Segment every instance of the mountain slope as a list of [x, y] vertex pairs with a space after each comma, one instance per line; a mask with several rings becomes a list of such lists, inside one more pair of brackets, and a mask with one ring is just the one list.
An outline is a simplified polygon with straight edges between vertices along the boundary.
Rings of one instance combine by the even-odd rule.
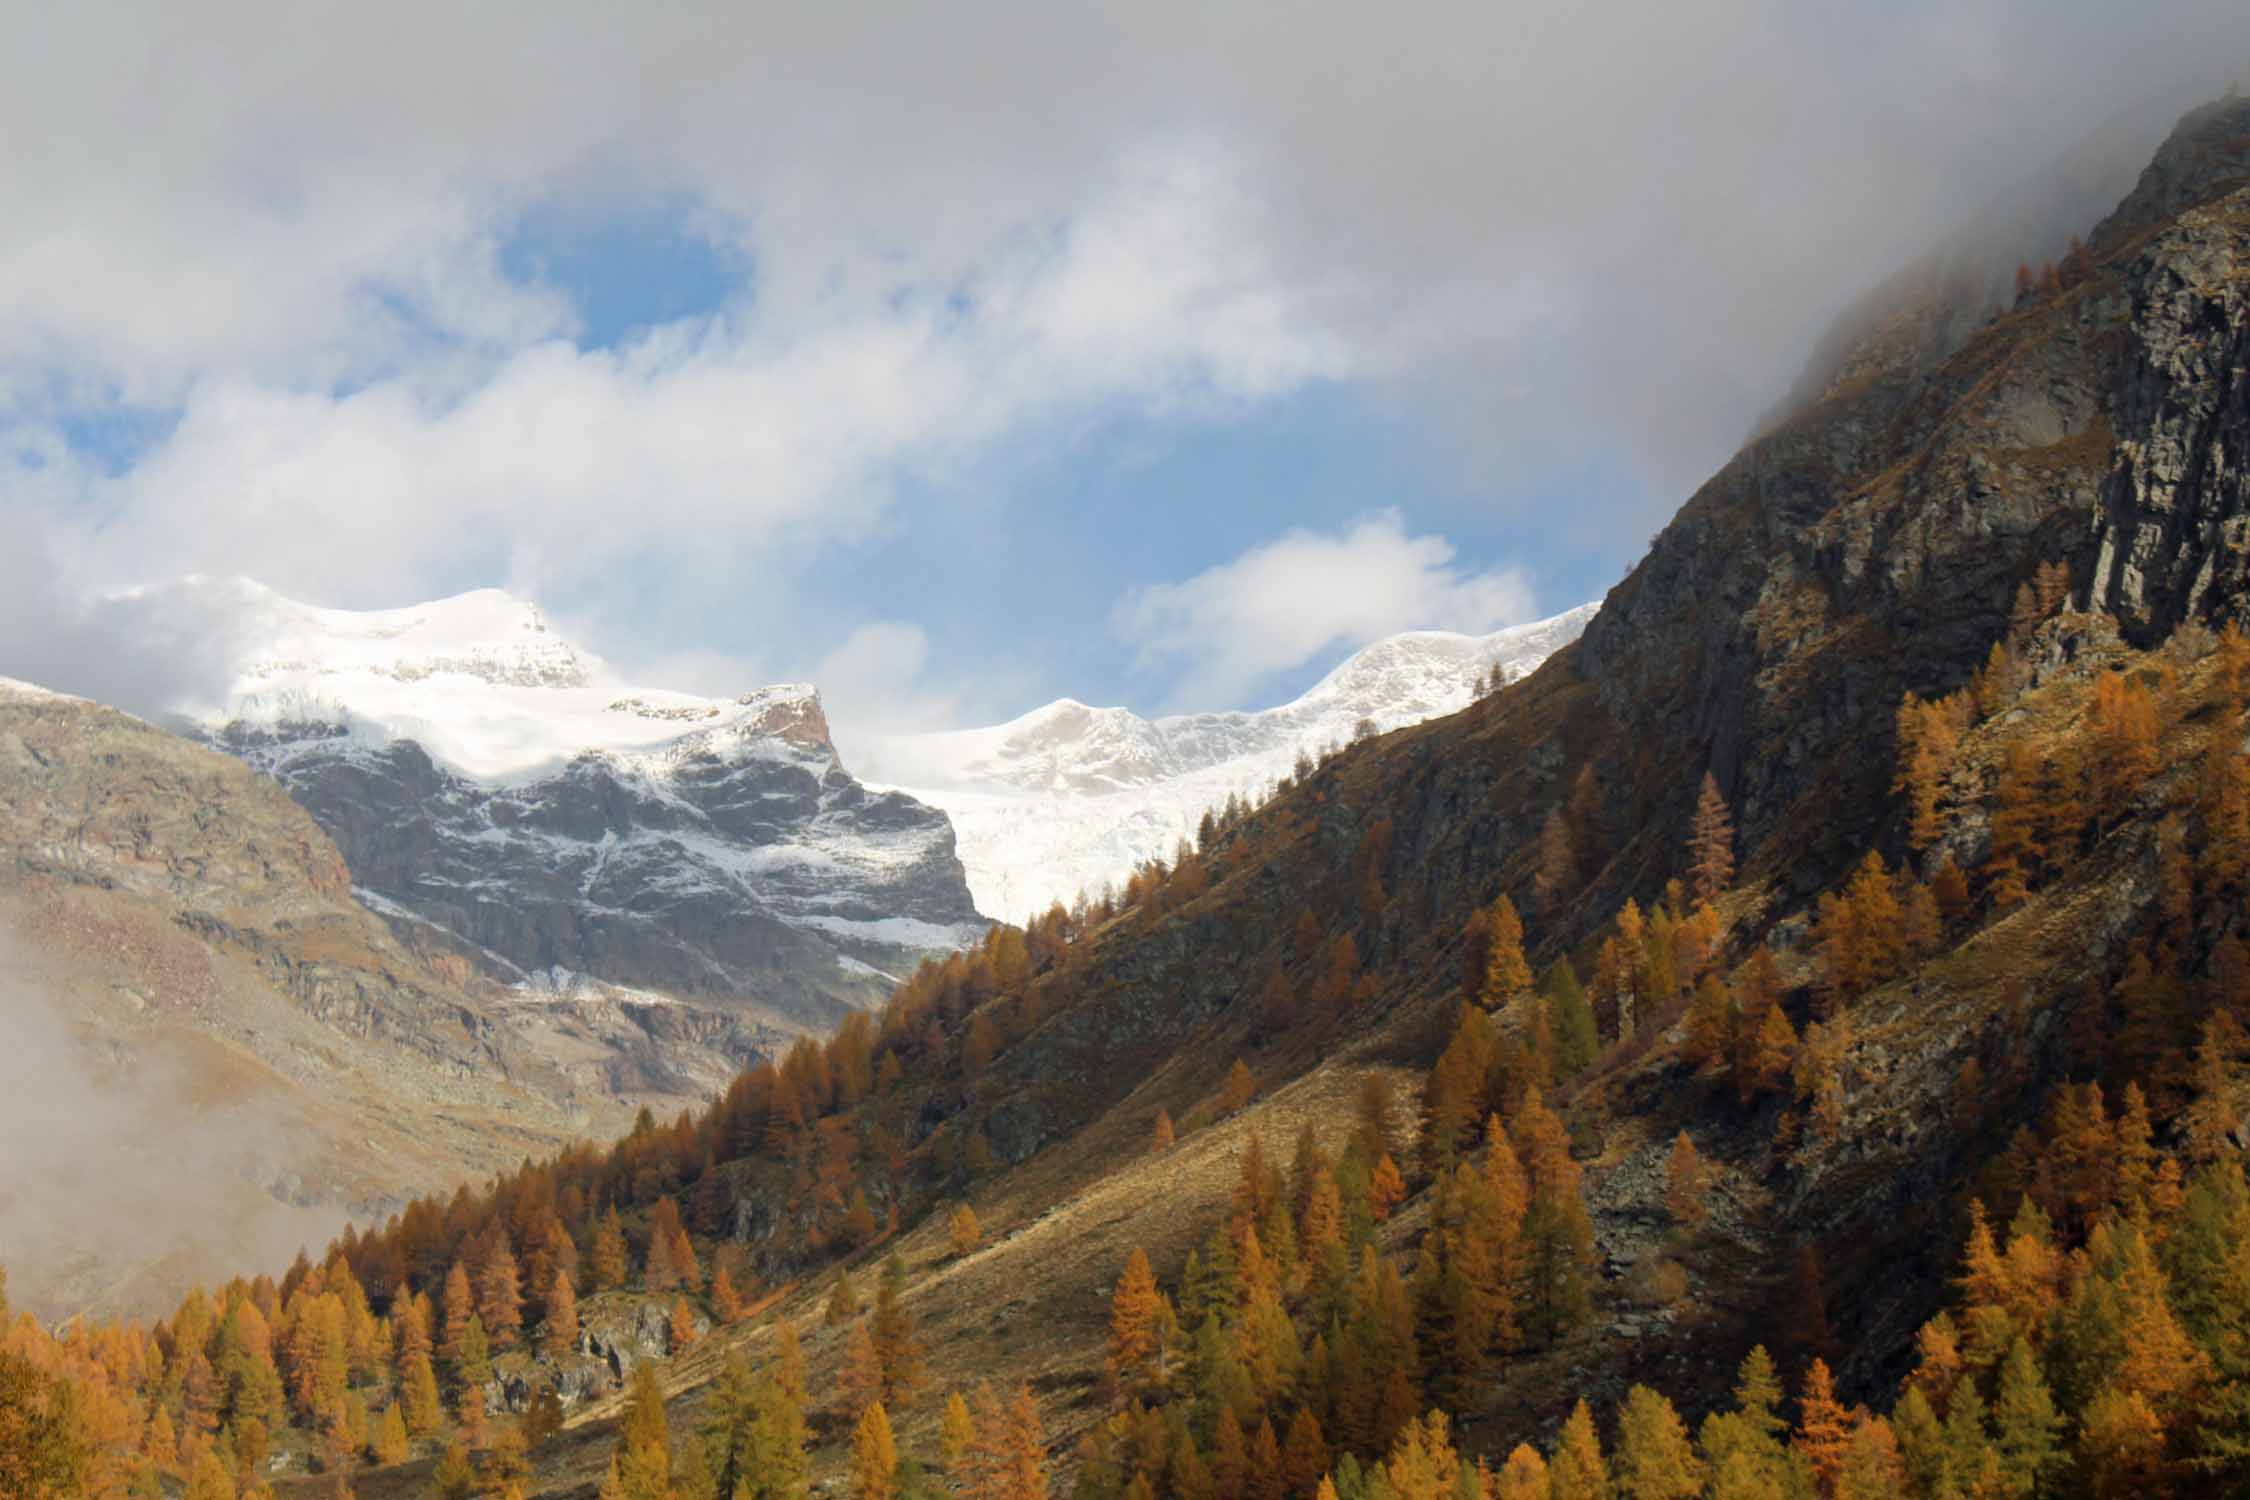
[[[2021, 683], [1964, 742], [1946, 783], [1944, 851], [1969, 864], [1986, 858], [2005, 741], [2083, 725], [2101, 673], [2174, 674], [2194, 749], [2240, 759], [2241, 702], [2226, 716], [2192, 638], [2150, 655], [2173, 619], [2241, 620], [2250, 602], [2214, 545], [2247, 524], [2238, 449], [2211, 440], [2242, 421], [2250, 194], [2241, 171], [2250, 105], [2191, 115], [2131, 199], [2066, 285], [1988, 317], [1945, 316], [1968, 340], [1877, 339], [1856, 348], [1818, 399], [1750, 447], [1691, 501], [1577, 644], [1493, 700], [1349, 749], [1221, 835], [1197, 860], [1197, 880], [1096, 919], [1028, 982], [975, 1005], [1003, 1040], [987, 1071], [962, 1072], [960, 1043], [916, 1059], [901, 1091], [844, 1116], [913, 1119], [920, 1142], [904, 1169], [870, 1169], [870, 1192], [928, 1209], [966, 1193], [1000, 1228], [977, 1262], [991, 1301], [956, 1306], [936, 1212], [902, 1239], [913, 1307], [927, 1310], [950, 1366], [1034, 1379], [1058, 1450], [1101, 1420], [1106, 1298], [1121, 1250], [1146, 1245], [1168, 1283], [1197, 1232], [1226, 1209], [1226, 1183], [1125, 1165], [1162, 1107], [1196, 1140], [1202, 1127], [1285, 1140], [1309, 1091], [1333, 1116], [1357, 1076], [1394, 1060], [1432, 1061], [1463, 993], [1471, 918], [1504, 891], [1528, 914], [1540, 956], [1589, 959], [1627, 896], [1650, 903], [1683, 867], [1689, 808], [1706, 765], [1736, 804], [1743, 873], [1724, 907], [1731, 959], [1762, 937], [1777, 951], [1787, 1017], [1803, 1028], [1821, 1015], [1811, 902], [1870, 850], [1901, 858], [1906, 811], [1890, 789], [1900, 695], [1970, 686], [1998, 644]], [[1908, 1360], [1915, 1326], [1946, 1298], [1966, 1201], [2020, 1125], [2032, 1141], [2059, 1096], [2117, 1064], [2106, 997], [2155, 898], [2159, 823], [2181, 788], [2159, 778], [2096, 828], [2083, 858], [2016, 907], [1975, 904], [1925, 957], [1855, 1001], [1841, 1047], [1834, 1133], [1807, 1130], [1790, 1091], [1742, 1106], [1683, 1061], [1678, 999], [1620, 1038], [1617, 996], [1600, 993], [1606, 1054], [1562, 1094], [1581, 1141], [1606, 1279], [1593, 1326], [1551, 1354], [1511, 1359], [1459, 1400], [1470, 1450], [1498, 1462], [1514, 1442], [1547, 1436], [1577, 1394], [1606, 1404], [1643, 1379], [1709, 1410], [1752, 1339], [1788, 1340], [1801, 1361], [1808, 1317], [1842, 1350], [1845, 1390], [1878, 1397]], [[1685, 1127], [1708, 1154], [1722, 1230], [1690, 1259], [1687, 1309], [1636, 1303], [1628, 1271], [1660, 1246], [1665, 1147]], [[771, 1244], [782, 1166], [753, 1152], [727, 1167], [735, 1238]], [[1570, 880], [1540, 900], [1538, 833], [1591, 770]], [[2081, 579], [2069, 608], [2023, 632], [2011, 627], [2015, 589], [2059, 561]], [[781, 1303], [812, 1351], [815, 1389], [841, 1375], [844, 1337], [820, 1329], [818, 1284]], [[1369, 981], [1342, 1010], [1310, 1005], [1344, 936]], [[1239, 1054], [1269, 1091], [1231, 1126], [1215, 1123], [1221, 1078]], [[550, 1488], [589, 1483], [607, 1454], [606, 1433], [581, 1431]], [[2129, 589], [2100, 564], [2103, 534], [2151, 530]], [[2165, 463], [2167, 512], [2196, 525], [2156, 525], [2142, 475], [2152, 451], [2201, 455]], [[1078, 1264], [1039, 1229], [1056, 1220], [1099, 1238], [1109, 1255]], [[717, 1355], [702, 1351], [678, 1367], [686, 1409], [706, 1398]], [[1408, 1262], [1430, 1221], [1425, 1197], [1384, 1243]], [[2240, 937], [2239, 909], [2216, 903], [2196, 942], [2207, 953], [2213, 924]], [[972, 1133], [998, 1160], [989, 1176], [959, 1166]], [[2168, 371], [2169, 402], [2145, 401], [2150, 369]], [[925, 1410], [907, 1431], [928, 1446], [935, 1418]], [[739, 1342], [770, 1351], [770, 1322]], [[1807, 1294], [1806, 1251], [1827, 1273]], [[956, 1040], [965, 1013], [939, 1000]]]
[[[1854, 350], [1819, 398], [1748, 448], [1691, 501], [1574, 647], [1462, 713], [1356, 743], [1312, 767], [1124, 902], [1010, 934], [917, 974], [874, 1024], [752, 1072], [704, 1117], [524, 1172], [475, 1206], [429, 1205], [339, 1253], [384, 1306], [550, 1205], [583, 1240], [606, 1197], [640, 1251], [670, 1210], [775, 1287], [759, 1316], [669, 1361], [677, 1434], [722, 1401], [727, 1351], [774, 1352], [785, 1324], [808, 1346], [816, 1474], [848, 1465], [847, 1364], [867, 1325], [822, 1313], [839, 1262], [868, 1277], [891, 1250], [939, 1380], [1018, 1379], [1086, 1497], [1214, 1494], [1201, 1444], [1239, 1480], [1248, 1426], [1261, 1486], [1276, 1472], [1277, 1433], [1317, 1406], [1351, 1491], [1421, 1408], [1452, 1411], [1465, 1453], [1501, 1464], [1518, 1442], [1546, 1442], [1577, 1397], [1609, 1414], [1633, 1382], [1661, 1385], [1693, 1418], [1727, 1407], [1738, 1355], [1773, 1342], [1812, 1434], [1776, 1465], [1815, 1464], [1872, 1424], [1810, 1398], [1812, 1359], [1835, 1354], [1843, 1400], [1886, 1404], [1918, 1357], [1946, 1417], [1896, 1424], [1917, 1465], [1877, 1462], [1873, 1491], [1918, 1499], [2012, 1489], [1986, 1393], [2028, 1362], [2056, 1399], [2046, 1494], [2242, 1494], [2243, 1458], [2188, 1450], [2193, 1424], [2238, 1419], [2250, 1380], [2238, 1235], [2201, 1248], [2234, 1275], [2217, 1338], [2173, 1324], [2165, 1279], [2198, 1270], [2181, 1246], [2147, 1247], [2179, 1218], [2180, 1169], [2242, 1166], [2248, 1043], [2227, 1041], [2222, 1017], [2250, 1013], [2250, 639], [2204, 628], [2250, 618], [2236, 541], [2250, 524], [2237, 435], [2250, 409], [2250, 103], [2191, 115], [2069, 273], [1942, 340], [1881, 337]], [[1317, 1181], [1250, 1172], [1253, 1141], [1274, 1166], [1296, 1128], [1334, 1144], [1360, 1082], [1422, 1078], [1425, 1123], [1370, 1130], [1408, 1165], [1414, 1196], [1360, 1226], [1357, 1264], [1291, 1262], [1328, 1206]], [[1590, 1213], [1584, 1258], [1558, 1233], [1525, 1284], [1591, 1271], [1587, 1308], [1542, 1336], [1460, 1347], [1474, 1298], [1471, 1220], [1530, 1221], [1506, 1210], [1515, 1175], [1555, 1177]], [[1104, 1383], [1110, 1303], [1128, 1247], [1147, 1247], [1168, 1290], [1221, 1279], [1223, 1294], [1145, 1418]], [[1738, 863], [1700, 940], [1670, 882], [1688, 874], [1689, 814], [1704, 772], [1735, 802]], [[1555, 1036], [1571, 986], [1541, 998], [1490, 957], [1509, 896], [1535, 953], [1588, 975], [1598, 1046], [1568, 1059]], [[542, 1494], [592, 1494], [611, 1452], [617, 1398], [600, 1395], [539, 1458]], [[1976, 1212], [2017, 1214], [2025, 1253], [1951, 1283]], [[1680, 1134], [1704, 1156], [1710, 1222], [1691, 1230], [1666, 1181]], [[1994, 1310], [1916, 1354], [1915, 1328], [1958, 1291]], [[1450, 1464], [1417, 1472], [1410, 1444], [1384, 1478], [1393, 1493], [1452, 1494]], [[370, 1498], [426, 1492], [429, 1451], [357, 1483]], [[956, 1255], [940, 1226], [963, 1199], [990, 1223], [986, 1244]], [[938, 1402], [925, 1399], [899, 1424], [911, 1452], [935, 1450]], [[660, 1311], [677, 1292], [650, 1276], [610, 1295]], [[1714, 1015], [1724, 1062], [1694, 1051]], [[2155, 1365], [2160, 1406], [2133, 1399]]]
[[[338, 848], [279, 787], [227, 758], [98, 704], [0, 681], [0, 929], [7, 951], [8, 1134], [13, 1142], [0, 1173], [17, 1294], [44, 1311], [145, 1307], [212, 1271], [278, 1261], [335, 1231], [345, 1214], [376, 1216], [411, 1194], [447, 1189], [585, 1135], [613, 1135], [641, 1104], [699, 1100], [778, 1039], [749, 1025], [611, 996], [578, 995], [531, 1005], [471, 980], [464, 965], [426, 965], [355, 899]], [[162, 1225], [178, 1234], [125, 1231], [125, 1223]]]
[[1587, 604], [1557, 616], [1480, 637], [1419, 631], [1382, 640], [1353, 655], [1297, 700], [1263, 711], [1183, 715], [1147, 720], [1123, 708], [1093, 708], [1066, 698], [996, 727], [879, 739], [868, 750], [866, 773], [946, 811], [954, 823], [963, 864], [981, 911], [1018, 923], [1060, 904], [1122, 884], [1135, 868], [1152, 859], [1170, 859], [1181, 841], [1194, 838], [1200, 818], [1235, 798], [1260, 798], [1306, 758], [1351, 740], [1367, 725], [1386, 731], [1458, 710], [1472, 700], [1478, 680], [1493, 670], [1512, 682], [1579, 635], [1596, 608]]
[[399, 610], [360, 613], [307, 607], [241, 580], [190, 585], [223, 594], [257, 646], [224, 705], [201, 716], [212, 742], [280, 780], [339, 843], [359, 885], [412, 918], [453, 936], [468, 959], [526, 984], [577, 974], [786, 1024], [828, 1026], [926, 951], [947, 951], [982, 932], [943, 815], [900, 794], [870, 792], [844, 770], [811, 687], [775, 686], [727, 702], [632, 686], [548, 629], [535, 608], [492, 589]]

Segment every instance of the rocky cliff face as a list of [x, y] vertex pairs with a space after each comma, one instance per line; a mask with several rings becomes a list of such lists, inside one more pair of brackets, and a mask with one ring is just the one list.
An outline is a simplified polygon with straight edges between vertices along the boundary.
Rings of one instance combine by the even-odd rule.
[[[1962, 685], [2002, 631], [2013, 590], [2043, 561], [2068, 563], [2078, 601], [2116, 612], [2129, 638], [2156, 639], [2184, 618], [2235, 616], [2242, 608], [2249, 521], [2239, 455], [2250, 437], [2244, 311], [2250, 228], [2250, 105], [2234, 100], [2189, 115], [2091, 242], [2089, 261], [2056, 290], [1968, 321], [1942, 301], [1901, 313], [1932, 338], [1885, 328], [1848, 356], [1826, 394], [1743, 451], [1692, 499], [1589, 627], [1571, 666], [1593, 683], [1622, 733], [1606, 774], [1664, 802], [1683, 823], [1697, 770], [1712, 768], [1754, 842], [1786, 828], [1807, 839], [1803, 879], [1826, 878], [1819, 853], [1865, 846], [1869, 827], [1837, 824], [1831, 811], [1879, 807], [1891, 740], [1883, 718], [1903, 690], [1937, 695]], [[1616, 873], [1622, 887], [1655, 868], [1654, 844]], [[1674, 787], [1658, 786], [1658, 767], [1674, 768]]]
[[742, 1016], [817, 1028], [876, 998], [923, 954], [971, 942], [982, 930], [943, 814], [903, 794], [869, 791], [844, 768], [810, 687], [767, 688], [727, 702], [632, 687], [549, 630], [534, 608], [493, 591], [378, 614], [317, 610], [235, 582], [261, 643], [224, 708], [203, 715], [211, 742], [280, 780], [337, 842], [357, 884], [400, 922], [418, 925], [494, 976], [528, 986], [583, 975]]
[[[0, 682], [0, 1049], [8, 1058], [0, 1117], [13, 1144], [0, 1162], [14, 1292], [41, 1312], [156, 1307], [197, 1276], [279, 1262], [353, 1218], [378, 1217], [412, 1194], [443, 1191], [585, 1135], [617, 1134], [643, 1102], [673, 1108], [708, 1096], [782, 1039], [741, 1018], [578, 984], [531, 994], [480, 981], [457, 959], [408, 947], [356, 900], [341, 850], [278, 785], [224, 756], [97, 704]], [[165, 1236], [125, 1231], [126, 1223], [166, 1225]]]

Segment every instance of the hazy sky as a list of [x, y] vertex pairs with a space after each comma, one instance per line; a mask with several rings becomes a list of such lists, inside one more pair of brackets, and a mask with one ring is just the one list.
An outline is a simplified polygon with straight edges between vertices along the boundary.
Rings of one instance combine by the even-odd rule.
[[[375, 607], [492, 583], [519, 589], [619, 664], [706, 689], [813, 676], [847, 725], [980, 721], [1065, 693], [1155, 709], [1270, 700], [1369, 637], [1418, 625], [1484, 630], [1598, 595], [1790, 381], [1825, 320], [1852, 294], [2121, 115], [2140, 151], [2182, 105], [2250, 75], [2250, 5], [2039, 0], [1562, 4], [1175, 3], [742, 4], [14, 5], [0, 88], [0, 516], [12, 557], [0, 567], [0, 670], [72, 686], [116, 678], [115, 648], [72, 602], [91, 589], [233, 570], [318, 602]], [[204, 637], [148, 647], [145, 615], [131, 637], [163, 676]]]

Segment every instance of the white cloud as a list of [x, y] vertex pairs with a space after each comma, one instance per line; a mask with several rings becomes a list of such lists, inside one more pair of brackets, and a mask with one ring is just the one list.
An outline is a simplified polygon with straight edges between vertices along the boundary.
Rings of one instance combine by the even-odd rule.
[[190, 382], [173, 436], [118, 483], [101, 486], [108, 562], [128, 577], [190, 570], [247, 571], [289, 592], [337, 603], [394, 603], [468, 558], [524, 588], [580, 598], [612, 586], [634, 560], [715, 589], [791, 545], [853, 539], [878, 522], [901, 476], [946, 471], [1029, 425], [1119, 400], [1154, 406], [1257, 397], [1351, 370], [1346, 351], [1308, 326], [1286, 285], [1262, 259], [1212, 164], [1181, 155], [1134, 167], [1076, 221], [1032, 241], [1004, 237], [967, 295], [899, 279], [666, 329], [619, 351], [590, 351], [544, 339], [493, 359], [461, 389], [431, 388], [421, 367], [340, 394], [232, 371]]
[[1410, 535], [1397, 511], [1365, 515], [1340, 534], [1293, 530], [1182, 582], [1145, 587], [1129, 594], [1113, 611], [1113, 629], [1137, 647], [1143, 665], [1179, 666], [1183, 671], [1172, 698], [1181, 709], [1240, 708], [1262, 678], [1307, 664], [1320, 655], [1410, 629], [1443, 629], [1482, 634], [1533, 617], [1534, 600], [1529, 581], [1517, 570], [1469, 571], [1455, 565], [1455, 547], [1440, 535]]
[[[1932, 0], [1839, 10], [1760, 0], [1681, 5], [1206, 3], [765, 6], [512, 1], [127, 4], [28, 7], [0, 64], [0, 138], [39, 145], [0, 156], [0, 447], [57, 452], [60, 419], [90, 391], [180, 414], [177, 431], [119, 480], [55, 460], [34, 474], [0, 462], [0, 526], [39, 511], [73, 531], [54, 544], [86, 582], [141, 581], [195, 568], [256, 573], [288, 592], [341, 604], [385, 604], [495, 577], [589, 616], [656, 590], [692, 612], [753, 594], [786, 620], [793, 562], [884, 526], [903, 492], [959, 497], [979, 459], [1026, 436], [1111, 412], [1204, 415], [1329, 379], [1357, 382], [1444, 427], [1474, 458], [1475, 486], [1589, 444], [1655, 478], [1624, 534], [1637, 536], [1740, 437], [1841, 298], [2131, 102], [2155, 99], [2130, 147], [2250, 54], [2250, 9], [2233, 0]], [[755, 299], [613, 354], [578, 351], [564, 298], [505, 278], [496, 248], [525, 205], [609, 193], [675, 195], [755, 273]], [[2080, 224], [2117, 183], [2112, 172], [2067, 198]]]

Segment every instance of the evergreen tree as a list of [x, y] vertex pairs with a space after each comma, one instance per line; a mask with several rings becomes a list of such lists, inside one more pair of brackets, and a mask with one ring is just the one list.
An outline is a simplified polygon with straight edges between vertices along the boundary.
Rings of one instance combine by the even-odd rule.
[[1614, 1464], [1615, 1493], [1623, 1500], [1689, 1500], [1701, 1491], [1705, 1471], [1673, 1406], [1666, 1398], [1644, 1385], [1632, 1386], [1620, 1413], [1618, 1444]]
[[1524, 929], [1517, 909], [1504, 891], [1493, 904], [1488, 920], [1487, 954], [1486, 965], [1479, 991], [1479, 1002], [1489, 1011], [1498, 1012], [1517, 996], [1532, 990], [1532, 974], [1524, 953]]
[[1256, 1080], [1242, 1059], [1236, 1058], [1227, 1074], [1221, 1090], [1220, 1105], [1222, 1114], [1231, 1114], [1247, 1106], [1259, 1091]]
[[824, 1305], [824, 1320], [827, 1326], [836, 1326], [857, 1316], [860, 1310], [860, 1302], [847, 1268], [840, 1268], [831, 1294]]
[[1734, 835], [1730, 810], [1712, 774], [1707, 771], [1703, 777], [1692, 821], [1688, 850], [1691, 888], [1697, 904], [1714, 904], [1734, 883]]
[[745, 1313], [744, 1303], [736, 1287], [728, 1266], [722, 1263], [717, 1266], [713, 1276], [710, 1296], [714, 1318], [720, 1326], [729, 1326], [741, 1320]]
[[1151, 1150], [1160, 1153], [1170, 1150], [1175, 1142], [1175, 1132], [1173, 1123], [1168, 1111], [1160, 1108], [1155, 1119], [1151, 1139]]
[[645, 1361], [635, 1366], [625, 1410], [620, 1422], [610, 1470], [610, 1483], [618, 1500], [669, 1500], [672, 1483], [670, 1434], [663, 1393], [653, 1364]]
[[948, 1237], [950, 1252], [957, 1257], [966, 1256], [975, 1250], [981, 1241], [982, 1231], [973, 1209], [966, 1203], [959, 1204], [948, 1219]]
[[1568, 956], [1558, 959], [1547, 971], [1542, 983], [1551, 1009], [1551, 1024], [1556, 1050], [1556, 1071], [1564, 1080], [1574, 1077], [1593, 1063], [1601, 1047], [1595, 1014]]
[[408, 1455], [410, 1446], [404, 1415], [398, 1402], [394, 1401], [387, 1404], [371, 1445], [371, 1455], [378, 1463], [389, 1465], [403, 1462]]
[[1548, 1457], [1551, 1500], [1611, 1500], [1613, 1493], [1610, 1471], [1601, 1446], [1590, 1407], [1582, 1398], [1561, 1430]]
[[547, 1311], [542, 1343], [550, 1357], [561, 1359], [574, 1348], [579, 1334], [579, 1318], [575, 1292], [568, 1270], [558, 1266], [547, 1296]]
[[870, 1335], [881, 1369], [881, 1399], [887, 1408], [904, 1409], [923, 1380], [923, 1351], [916, 1334], [913, 1318], [904, 1301], [904, 1262], [894, 1251], [887, 1261], [870, 1321]]
[[1803, 1458], [1822, 1494], [1832, 1494], [1845, 1459], [1850, 1437], [1850, 1417], [1835, 1397], [1831, 1373], [1825, 1361], [1816, 1357], [1808, 1368], [1799, 1400], [1800, 1412], [1793, 1448]]
[[891, 1424], [881, 1402], [877, 1401], [867, 1406], [860, 1416], [854, 1431], [849, 1469], [853, 1500], [894, 1500], [898, 1461]]
[[627, 1272], [627, 1250], [622, 1224], [613, 1207], [601, 1217], [594, 1236], [591, 1255], [594, 1290], [612, 1290], [624, 1285]]
[[516, 1341], [522, 1326], [522, 1297], [519, 1271], [506, 1232], [496, 1231], [483, 1259], [477, 1282], [477, 1312], [491, 1341], [501, 1349], [511, 1348]]
[[2013, 1343], [2002, 1366], [1993, 1415], [1997, 1431], [1996, 1445], [2013, 1495], [2023, 1500], [2037, 1493], [2060, 1459], [2059, 1438], [2062, 1422], [2028, 1343], [2019, 1336]]
[[667, 1353], [675, 1358], [691, 1349], [697, 1341], [698, 1335], [692, 1311], [684, 1297], [675, 1297], [667, 1321]]

